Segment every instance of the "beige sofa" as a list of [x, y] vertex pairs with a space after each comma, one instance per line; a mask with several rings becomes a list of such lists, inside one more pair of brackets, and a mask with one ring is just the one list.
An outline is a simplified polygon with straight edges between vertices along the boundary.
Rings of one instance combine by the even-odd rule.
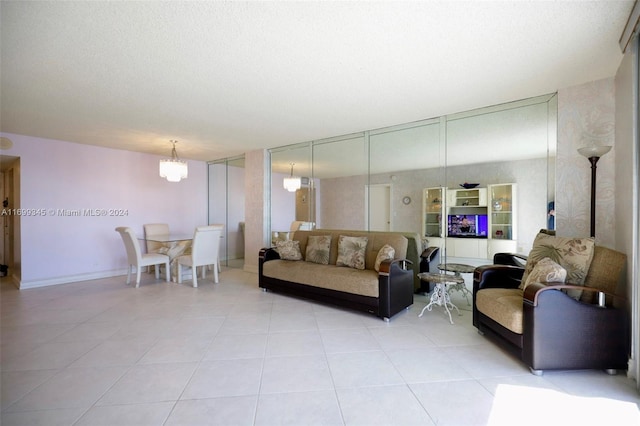
[[[386, 320], [413, 304], [414, 282], [414, 272], [407, 266], [411, 263], [405, 259], [409, 240], [400, 233], [394, 233], [319, 229], [308, 231], [296, 231], [291, 240], [299, 242], [302, 260], [282, 260], [275, 247], [260, 250], [259, 267], [259, 286], [265, 290], [286, 293], [372, 313]], [[367, 244], [365, 254], [365, 269], [358, 269], [336, 265], [338, 258], [338, 244], [340, 236], [357, 237], [367, 237]], [[314, 263], [305, 258], [309, 236], [331, 236], [328, 264]], [[378, 273], [374, 268], [379, 251], [385, 245], [391, 245], [395, 251], [394, 259], [382, 261]]]

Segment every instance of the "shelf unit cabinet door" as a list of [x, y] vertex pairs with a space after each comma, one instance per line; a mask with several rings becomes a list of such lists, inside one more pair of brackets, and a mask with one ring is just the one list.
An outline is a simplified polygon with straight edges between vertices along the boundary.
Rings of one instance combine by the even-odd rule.
[[487, 207], [487, 188], [476, 188], [474, 189], [459, 189], [447, 191], [448, 195], [449, 207]]
[[423, 228], [422, 237], [434, 237], [443, 238], [446, 225], [444, 211], [444, 204], [445, 188], [439, 187], [433, 188], [425, 188], [423, 192]]
[[472, 258], [486, 259], [488, 251], [487, 246], [488, 243], [486, 239], [464, 238], [448, 238], [446, 244], [447, 250], [446, 255], [451, 257]]
[[490, 230], [490, 238], [497, 240], [517, 240], [517, 225], [516, 220], [517, 216], [516, 205], [516, 184], [498, 184], [489, 186], [489, 194], [490, 198], [488, 206], [489, 212]]

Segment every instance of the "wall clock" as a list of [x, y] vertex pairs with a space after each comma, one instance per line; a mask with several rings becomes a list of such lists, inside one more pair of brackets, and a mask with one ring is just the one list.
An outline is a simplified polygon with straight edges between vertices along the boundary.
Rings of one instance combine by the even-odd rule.
[[411, 198], [409, 196], [405, 196], [402, 200], [403, 204], [407, 205], [411, 203]]

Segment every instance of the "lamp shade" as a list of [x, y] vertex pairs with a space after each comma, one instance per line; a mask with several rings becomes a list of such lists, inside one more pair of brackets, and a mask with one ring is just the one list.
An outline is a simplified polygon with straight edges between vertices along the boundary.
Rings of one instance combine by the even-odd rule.
[[188, 177], [188, 167], [186, 162], [182, 160], [176, 159], [167, 159], [165, 160], [161, 160], [159, 164], [159, 171], [160, 177], [166, 178], [170, 182], [177, 182]]
[[289, 191], [290, 192], [294, 192], [301, 188], [301, 181], [300, 177], [288, 177], [283, 179], [283, 187]]
[[301, 178], [293, 175], [293, 168], [295, 164], [296, 163], [290, 163], [291, 169], [291, 173], [289, 177], [285, 177], [283, 180], [283, 187], [290, 192], [295, 192], [299, 189], [301, 188]]
[[578, 149], [578, 152], [586, 158], [597, 157], [597, 158], [601, 157], [610, 151], [612, 147], [610, 146], [596, 145], [585, 147]]
[[172, 140], [170, 141], [173, 145], [172, 152], [172, 156], [170, 159], [160, 160], [159, 167], [159, 173], [160, 177], [165, 178], [170, 182], [180, 182], [180, 180], [188, 177], [188, 167], [187, 162], [179, 159], [175, 146], [178, 141]]

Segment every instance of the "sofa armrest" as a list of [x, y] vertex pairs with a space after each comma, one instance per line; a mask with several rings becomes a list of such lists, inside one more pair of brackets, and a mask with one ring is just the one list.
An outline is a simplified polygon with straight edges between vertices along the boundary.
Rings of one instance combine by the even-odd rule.
[[271, 260], [280, 259], [279, 253], [278, 253], [276, 249], [272, 247], [267, 247], [269, 248], [262, 248], [259, 253], [259, 261], [262, 262]]
[[522, 277], [524, 273], [524, 268], [510, 265], [484, 265], [476, 268], [474, 272], [473, 292], [486, 288], [518, 288], [520, 285]]
[[520, 254], [514, 253], [496, 253], [493, 259], [493, 263], [499, 265], [510, 265], [515, 266], [524, 267], [528, 259], [528, 256]]
[[393, 260], [385, 260], [381, 262], [379, 269], [379, 274], [388, 276], [390, 272], [393, 265], [397, 265], [399, 269], [406, 270], [411, 270], [408, 266], [414, 263], [407, 259], [395, 259]]
[[[603, 293], [607, 299], [610, 298], [621, 298], [614, 294], [603, 292], [596, 288], [582, 286], [578, 285], [570, 284], [535, 283], [529, 285], [525, 288], [523, 298], [525, 303], [527, 303], [534, 307], [538, 306], [539, 302], [539, 299], [544, 292], [554, 290], [576, 290], [584, 292]], [[553, 294], [553, 296], [562, 297], [571, 297], [563, 292]], [[582, 303], [586, 305], [592, 305], [590, 304], [577, 301], [578, 303]], [[552, 294], [548, 295], [552, 297]]]
[[555, 284], [533, 283], [524, 289], [523, 302], [523, 337], [522, 360], [534, 370], [559, 369], [626, 369], [628, 360], [629, 346], [628, 320], [625, 310], [611, 306], [603, 307], [596, 304], [587, 303], [577, 300], [560, 290], [579, 290], [593, 292], [598, 292], [598, 288], [591, 288], [569, 284]]
[[381, 262], [378, 275], [379, 291], [379, 316], [387, 320], [400, 311], [412, 305], [414, 289], [413, 278], [414, 273], [412, 269], [406, 269], [406, 265], [411, 262], [405, 259], [394, 259]]

